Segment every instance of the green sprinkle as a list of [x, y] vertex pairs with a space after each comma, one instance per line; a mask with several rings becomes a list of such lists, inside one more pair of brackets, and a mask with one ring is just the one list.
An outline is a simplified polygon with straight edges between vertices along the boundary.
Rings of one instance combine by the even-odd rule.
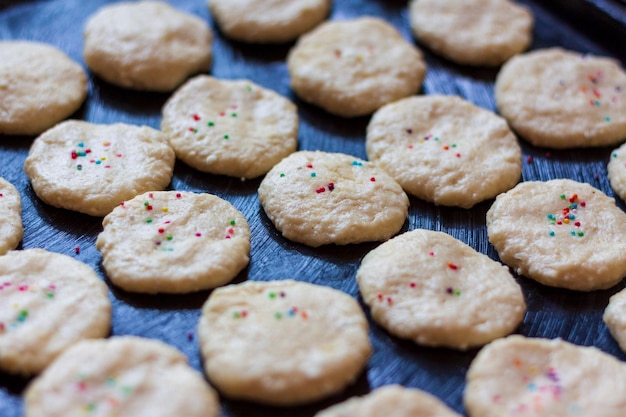
[[82, 157], [86, 156], [86, 152], [77, 152], [77, 155]]
[[561, 194], [560, 197], [561, 199], [565, 199], [566, 197], [566, 195], [565, 194]]
[[29, 314], [27, 310], [21, 310], [18, 319], [18, 321], [22, 322], [25, 321]]
[[223, 139], [224, 138], [225, 139], [229, 139], [229, 135], [228, 134], [224, 135]]
[[86, 405], [86, 407], [87, 411], [91, 412], [96, 410], [97, 406], [95, 403], [90, 403]]
[[46, 294], [47, 298], [51, 299], [54, 298], [54, 293], [48, 293]]
[[579, 237], [583, 237], [584, 236], [584, 232], [580, 231], [579, 230], [578, 235]]
[[174, 238], [170, 235], [169, 235], [165, 238], [169, 241], [170, 241]]
[[280, 173], [280, 177], [284, 177], [286, 175], [284, 173]]
[[241, 317], [240, 316], [239, 312], [234, 312], [233, 314], [233, 318], [237, 319]]
[[209, 121], [207, 125], [210, 127], [213, 127], [215, 125], [214, 122], [210, 121]]
[[454, 290], [454, 295], [459, 296], [461, 295], [461, 291], [459, 290]]
[[122, 389], [123, 395], [127, 397], [131, 395], [133, 391], [133, 388], [128, 386], [123, 386]]
[[252, 87], [251, 86], [247, 86], [247, 91], [251, 92], [252, 91]]
[[113, 386], [117, 383], [116, 382], [115, 378], [111, 377], [107, 377], [106, 382], [107, 385], [109, 386]]
[[456, 144], [452, 144], [452, 148], [456, 148], [458, 146]]
[[274, 313], [276, 314], [274, 315], [276, 319], [282, 319], [282, 314], [280, 312], [276, 312], [278, 313]]
[[439, 141], [439, 139], [440, 138], [436, 137], [435, 136], [434, 141]]
[[276, 293], [272, 292], [271, 291], [268, 295], [270, 299], [272, 299], [276, 298]]
[[230, 222], [231, 225], [235, 225], [236, 223], [236, 222], [233, 218]]
[[548, 219], [552, 220], [556, 218], [555, 217], [554, 215], [550, 213], [550, 214], [547, 215]]
[[232, 117], [234, 118], [237, 117], [237, 113], [232, 113], [231, 116]]
[[151, 218], [147, 218], [149, 219], [146, 219], [146, 223], [152, 223], [153, 220]]
[[149, 204], [149, 202], [144, 202], [144, 206], [148, 206]]
[[82, 169], [82, 165], [78, 165], [77, 168], [78, 171], [81, 171]]

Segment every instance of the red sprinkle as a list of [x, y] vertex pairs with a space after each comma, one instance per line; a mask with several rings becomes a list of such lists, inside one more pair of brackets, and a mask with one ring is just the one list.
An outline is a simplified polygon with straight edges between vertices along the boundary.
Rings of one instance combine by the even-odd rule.
[[371, 182], [375, 182], [376, 181], [375, 177], [371, 177], [370, 180]]
[[177, 193], [176, 196], [176, 198], [181, 198], [181, 193]]
[[199, 232], [194, 235], [197, 237], [201, 237], [201, 232], [200, 234]]
[[383, 296], [382, 294], [378, 294], [377, 296], [378, 300], [382, 301], [384, 297]]
[[409, 286], [412, 288], [415, 288], [416, 286], [417, 285], [413, 282], [410, 282]]
[[532, 156], [527, 156], [526, 161], [528, 163], [532, 163], [533, 161], [533, 160]]
[[76, 254], [80, 254], [80, 247], [76, 246], [78, 247], [75, 247], [75, 252]]
[[434, 256], [435, 255], [433, 251], [429, 252], [429, 254], [430, 256]]
[[333, 184], [332, 182], [328, 184], [328, 187], [329, 191], [333, 191], [335, 187], [334, 186], [334, 182]]
[[316, 193], [320, 194], [321, 193], [325, 192], [325, 188], [323, 187], [316, 189]]
[[387, 297], [387, 299], [386, 299], [388, 304], [391, 305], [392, 303], [392, 299], [391, 297]]
[[307, 164], [307, 168], [313, 168], [313, 165], [311, 164]]
[[164, 233], [164, 229], [163, 228], [159, 228], [158, 231], [160, 233]]
[[73, 160], [77, 159], [77, 155], [76, 151], [72, 151], [71, 153], [71, 157]]
[[150, 205], [149, 205], [145, 207], [147, 208], [146, 209], [149, 211], [150, 211], [154, 208]]
[[578, 198], [577, 194], [573, 194], [571, 198], [569, 199], [570, 203], [571, 203], [575, 202]]
[[585, 207], [586, 205], [586, 203], [585, 202], [581, 202], [580, 205], [581, 207]]
[[200, 120], [200, 116], [198, 114], [194, 114], [193, 117], [193, 118], [195, 121], [199, 121]]
[[576, 223], [575, 221], [575, 226], [578, 227], [582, 226], [581, 225], [581, 223], [577, 221]]
[[457, 265], [452, 263], [448, 263], [447, 265], [450, 269], [455, 270], [459, 269]]

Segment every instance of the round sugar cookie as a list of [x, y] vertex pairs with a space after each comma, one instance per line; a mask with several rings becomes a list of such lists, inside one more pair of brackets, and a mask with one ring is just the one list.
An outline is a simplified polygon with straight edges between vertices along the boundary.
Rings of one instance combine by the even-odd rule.
[[67, 256], [38, 249], [31, 249], [20, 251], [11, 251], [0, 257], [0, 369], [8, 372], [26, 375], [39, 373], [67, 348], [80, 340], [104, 337], [109, 333], [111, 318], [111, 304], [108, 297], [108, 289], [91, 267]]
[[285, 238], [314, 247], [329, 244], [346, 244], [385, 240], [398, 232], [403, 225], [408, 213], [409, 200], [399, 184], [384, 171], [373, 164], [345, 154], [314, 151], [300, 151], [290, 155], [271, 169], [259, 186], [259, 200], [268, 217]]
[[198, 330], [205, 371], [213, 385], [224, 395], [231, 398], [284, 406], [295, 405], [315, 401], [338, 392], [354, 381], [365, 367], [372, 349], [369, 341], [367, 320], [356, 300], [342, 292], [328, 287], [290, 280], [265, 282], [247, 282], [214, 290], [203, 307]]
[[155, 129], [124, 124], [99, 125], [81, 121], [71, 120], [59, 124], [38, 137], [33, 143], [24, 164], [24, 169], [37, 196], [50, 205], [95, 216], [105, 216], [123, 201], [147, 191], [164, 189], [170, 182], [173, 172], [175, 156], [164, 135]]
[[608, 176], [611, 186], [617, 196], [626, 202], [626, 143], [611, 153], [611, 157], [607, 166]]
[[83, 417], [87, 415], [113, 417], [219, 417], [220, 405], [216, 394], [199, 373], [188, 365], [187, 357], [180, 351], [159, 341], [128, 336], [122, 336], [105, 340], [81, 341], [66, 351], [41, 375], [32, 382], [25, 392], [25, 417]]
[[368, 159], [376, 163], [394, 177], [407, 193], [439, 205], [467, 208], [510, 189], [520, 180], [522, 167], [522, 152], [516, 138], [510, 130], [505, 120], [458, 97], [446, 96], [415, 96], [385, 105], [374, 114], [367, 128], [366, 147]]
[[213, 288], [226, 283], [235, 277], [249, 263], [250, 239], [250, 229], [244, 216], [228, 202], [214, 195], [177, 191], [161, 191], [141, 194], [115, 208], [103, 221], [103, 230], [97, 237], [96, 246], [102, 253], [102, 264], [112, 282], [127, 291], [147, 293], [184, 293]]
[[614, 200], [590, 185], [566, 179], [558, 179], [545, 182], [523, 182], [506, 193], [499, 195], [487, 213], [487, 229], [489, 240], [494, 246], [502, 260], [519, 274], [535, 280], [545, 285], [581, 291], [589, 291], [608, 288], [618, 283], [626, 274], [626, 259], [623, 255], [626, 250], [626, 214], [617, 207]]
[[244, 178], [254, 178], [264, 174], [279, 161], [297, 149], [298, 119], [295, 105], [287, 99], [272, 91], [261, 87], [247, 80], [219, 80], [209, 76], [200, 75], [190, 80], [175, 92], [163, 108], [162, 130], [168, 138], [178, 157], [187, 164], [201, 171]]
[[104, 6], [89, 18], [84, 28], [84, 58], [89, 69], [107, 82], [126, 88], [165, 92], [173, 90], [192, 74], [208, 70], [212, 60], [212, 33], [205, 21], [193, 15], [176, 9], [165, 2], [155, 1], [142, 1], [138, 2], [123, 2]]
[[425, 77], [426, 67], [420, 51], [413, 45], [408, 43], [393, 26], [380, 19], [371, 17], [364, 17], [351, 20], [325, 22], [312, 31], [301, 37], [288, 56], [288, 70], [291, 77], [291, 86], [301, 99], [318, 106], [333, 114], [345, 117], [369, 115], [383, 105], [414, 94], [419, 90]]
[[422, 345], [448, 347], [463, 350], [485, 344], [514, 331], [524, 317], [526, 306], [520, 286], [515, 281], [508, 269], [448, 234], [421, 229], [417, 229], [398, 236], [380, 245], [365, 256], [355, 276], [363, 299], [370, 308], [373, 319], [393, 334]]
[[616, 339], [621, 349], [626, 353], [626, 290], [622, 290], [611, 297], [607, 306], [604, 312], [603, 319], [612, 336]]
[[81, 66], [56, 47], [42, 43], [26, 41], [0, 41], [0, 134], [25, 135], [37, 135], [77, 111], [87, 96], [87, 77]]
[[436, 397], [422, 390], [406, 388], [398, 385], [388, 385], [376, 389], [362, 397], [354, 397], [343, 402], [330, 407], [317, 413], [314, 417], [379, 417], [385, 415], [393, 417], [461, 417]]
[[626, 73], [615, 59], [586, 55], [557, 48], [551, 48], [531, 52], [514, 57], [503, 66], [497, 76], [495, 86], [495, 96], [499, 112], [505, 117], [514, 130], [533, 145], [554, 148], [571, 148], [605, 146], [617, 144], [626, 140]]
[[230, 38], [249, 43], [279, 43], [292, 41], [302, 34], [310, 30], [326, 18], [331, 8], [331, 0], [209, 0], [208, 3], [213, 17], [224, 34]]
[[529, 9], [509, 0], [413, 0], [409, 7], [409, 17], [412, 30], [417, 39], [435, 52], [457, 63], [480, 66], [498, 66], [513, 56], [523, 51], [530, 45], [532, 37], [533, 17]]
[[594, 347], [582, 347], [560, 340], [534, 339], [521, 336], [510, 336], [493, 342], [482, 349], [471, 364], [467, 376], [467, 383], [464, 393], [464, 405], [470, 417], [500, 417], [504, 416], [563, 417], [622, 417], [626, 408], [626, 394], [623, 389], [626, 384], [626, 364]]
[[21, 198], [19, 192], [11, 183], [0, 177], [0, 212], [3, 213], [0, 219], [0, 255], [4, 255], [8, 251], [16, 248], [23, 237], [23, 227], [21, 215], [22, 213]]

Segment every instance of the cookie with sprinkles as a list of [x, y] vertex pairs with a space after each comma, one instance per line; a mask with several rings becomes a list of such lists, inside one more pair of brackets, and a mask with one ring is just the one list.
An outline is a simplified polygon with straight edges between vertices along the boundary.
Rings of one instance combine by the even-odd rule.
[[162, 190], [169, 184], [173, 173], [175, 155], [163, 134], [155, 129], [124, 124], [101, 125], [75, 120], [71, 120], [59, 124], [38, 137], [33, 143], [24, 164], [24, 169], [37, 196], [50, 205], [95, 216], [104, 216], [123, 201], [150, 190]]
[[385, 415], [390, 415], [394, 417], [461, 417], [440, 400], [427, 392], [418, 389], [406, 388], [399, 385], [388, 385], [376, 389], [362, 397], [355, 397], [316, 413], [314, 417], [379, 417]]
[[0, 218], [0, 255], [4, 255], [8, 251], [16, 248], [23, 237], [23, 233], [21, 197], [17, 189], [8, 181], [0, 177], [0, 210], [3, 214]]
[[621, 349], [626, 353], [626, 290], [622, 290], [611, 297], [607, 306], [604, 312], [603, 319], [612, 336], [616, 339]]
[[487, 213], [487, 229], [489, 240], [494, 246], [502, 260], [519, 274], [535, 280], [545, 285], [581, 291], [589, 291], [608, 288], [618, 283], [626, 274], [626, 259], [623, 255], [626, 251], [626, 214], [615, 205], [615, 200], [588, 184], [566, 179], [558, 179], [545, 182], [537, 181], [521, 183], [506, 193], [499, 195]]
[[302, 100], [318, 106], [330, 113], [344, 117], [364, 116], [372, 113], [383, 105], [414, 94], [420, 89], [425, 76], [426, 68], [421, 52], [413, 45], [407, 42], [393, 26], [381, 19], [372, 17], [364, 17], [351, 20], [326, 22], [300, 38], [295, 46], [290, 52], [287, 60], [292, 88]]
[[622, 417], [626, 408], [626, 395], [623, 388], [626, 384], [626, 364], [594, 347], [582, 347], [557, 339], [552, 340], [526, 337], [516, 335], [495, 341], [483, 348], [471, 364], [467, 374], [467, 383], [464, 393], [464, 405], [470, 417], [530, 416], [537, 417], [578, 417], [582, 416], [605, 417]]
[[626, 137], [626, 73], [617, 60], [609, 58], [582, 54], [558, 48], [550, 48], [519, 55], [507, 62], [498, 73], [495, 84], [495, 96], [499, 112], [505, 117], [514, 130], [533, 145], [554, 148], [576, 148], [614, 145], [623, 142]]
[[221, 80], [208, 76], [200, 75], [190, 80], [175, 92], [163, 108], [162, 130], [168, 138], [179, 159], [200, 171], [243, 178], [254, 178], [264, 174], [279, 161], [297, 149], [298, 119], [295, 105], [285, 98], [271, 90], [266, 89], [247, 80]]
[[522, 320], [527, 309], [522, 292], [507, 268], [446, 233], [417, 229], [392, 238], [374, 249], [364, 257], [355, 276], [363, 299], [370, 308], [373, 319], [392, 334], [428, 346], [443, 346], [463, 350], [482, 345], [513, 332]]
[[279, 43], [292, 41], [302, 34], [309, 31], [326, 18], [331, 8], [331, 0], [209, 0], [208, 3], [213, 17], [223, 33], [230, 38], [249, 43]]
[[108, 297], [108, 289], [92, 268], [81, 262], [64, 255], [49, 252], [39, 249], [31, 249], [22, 251], [11, 251], [0, 257], [0, 369], [7, 372], [27, 375], [39, 373], [67, 348], [80, 340], [105, 337], [109, 333], [111, 318], [111, 304]]
[[250, 247], [250, 229], [244, 216], [228, 202], [211, 194], [176, 191], [147, 192], [123, 203], [103, 219], [103, 230], [97, 237], [96, 246], [103, 254], [102, 264], [112, 282], [127, 291], [147, 293], [184, 293], [213, 288], [229, 282], [248, 264]]
[[0, 134], [23, 135], [37, 135], [76, 112], [87, 97], [87, 77], [81, 66], [56, 47], [42, 43], [27, 41], [6, 41], [0, 41], [0, 89], [1, 95]]
[[208, 70], [212, 60], [212, 33], [206, 22], [198, 17], [179, 10], [162, 1], [141, 1], [137, 2], [124, 2], [107, 5], [101, 8], [88, 19], [84, 31], [84, 59], [90, 70], [109, 83], [132, 89], [166, 92], [174, 89], [191, 75]]
[[616, 194], [620, 198], [624, 201], [626, 201], [626, 143], [612, 152], [608, 165], [607, 164], [608, 178], [612, 188]]
[[407, 193], [439, 205], [469, 208], [482, 201], [493, 197], [512, 188], [521, 178], [522, 152], [516, 138], [510, 130], [505, 120], [489, 111], [478, 107], [458, 97], [448, 96], [415, 96], [385, 105], [374, 114], [367, 128], [366, 147], [368, 158], [380, 166], [396, 179]]
[[185, 355], [173, 347], [159, 341], [129, 336], [121, 336], [103, 340], [82, 341], [74, 345], [55, 360], [48, 369], [31, 383], [24, 395], [25, 417], [47, 416], [52, 417], [78, 417], [91, 416], [114, 417], [216, 417], [220, 416], [220, 405], [215, 391], [208, 385], [199, 372], [191, 368]]
[[264, 282], [247, 282], [214, 290], [203, 307], [198, 329], [205, 371], [212, 384], [226, 397], [274, 405], [288, 406], [312, 402], [339, 392], [354, 381], [364, 369], [371, 352], [367, 321], [358, 303], [346, 293], [328, 287], [290, 280]]
[[412, 0], [409, 10], [409, 18], [413, 33], [420, 42], [444, 57], [461, 64], [481, 66], [498, 66], [513, 56], [525, 50], [531, 44], [533, 23], [533, 16], [529, 9], [509, 0]]
[[285, 238], [314, 247], [329, 244], [347, 244], [386, 240], [398, 232], [403, 225], [408, 213], [409, 200], [399, 184], [382, 169], [373, 164], [345, 154], [316, 151], [301, 151], [292, 154], [273, 167], [260, 184], [258, 192], [260, 202], [268, 217]]

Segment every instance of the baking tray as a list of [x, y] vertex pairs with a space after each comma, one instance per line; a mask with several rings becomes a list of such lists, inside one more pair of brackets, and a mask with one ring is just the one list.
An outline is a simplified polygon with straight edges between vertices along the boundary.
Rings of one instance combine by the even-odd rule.
[[[201, 306], [211, 292], [206, 291], [187, 295], [136, 295], [119, 290], [108, 281], [94, 243], [101, 228], [101, 219], [54, 208], [36, 198], [24, 173], [23, 163], [34, 137], [0, 136], [0, 175], [16, 185], [22, 196], [25, 233], [20, 248], [42, 248], [74, 257], [92, 266], [109, 286], [113, 306], [112, 335], [138, 335], [162, 340], [184, 351], [193, 367], [201, 370], [196, 328]], [[285, 240], [275, 229], [259, 205], [256, 190], [261, 180], [248, 181], [200, 173], [177, 161], [170, 189], [213, 193], [229, 201], [246, 215], [252, 230], [251, 263], [233, 282], [292, 278], [342, 289], [361, 302], [354, 276], [362, 257], [378, 244], [328, 246], [314, 249]], [[462, 396], [466, 372], [477, 351], [460, 352], [448, 349], [423, 348], [392, 336], [370, 321], [370, 335], [374, 350], [365, 372], [344, 393], [304, 407], [277, 408], [222, 399], [223, 416], [312, 416], [316, 411], [353, 395], [361, 395], [378, 386], [396, 383], [429, 391], [463, 414]], [[343, 152], [365, 159], [364, 135], [369, 118], [341, 119], [300, 101], [290, 90], [285, 60], [291, 45], [253, 46], [227, 40], [221, 35], [210, 18], [205, 0], [171, 0], [172, 5], [206, 19], [215, 31], [213, 75], [219, 78], [248, 78], [292, 99], [298, 106], [300, 119], [299, 149]], [[519, 1], [532, 9], [536, 19], [532, 49], [557, 45], [582, 52], [612, 56], [626, 63], [626, 14], [621, 0], [526, 1]], [[610, 296], [624, 287], [623, 283], [609, 290], [581, 293], [546, 287], [525, 278], [519, 278], [529, 310], [516, 332], [528, 336], [564, 339], [580, 345], [593, 345], [621, 359], [626, 359], [600, 318]], [[31, 1], [0, 0], [0, 39], [30, 39], [54, 44], [82, 65], [82, 33], [84, 20], [109, 0], [65, 0]], [[524, 156], [523, 181], [568, 178], [589, 183], [614, 197], [605, 172], [612, 148], [556, 151], [533, 147], [521, 140]], [[73, 117], [97, 123], [121, 122], [159, 127], [161, 108], [169, 95], [131, 91], [114, 87], [90, 75], [88, 100]], [[496, 260], [498, 256], [486, 237], [485, 214], [493, 201], [484, 202], [469, 210], [439, 207], [411, 197], [408, 219], [402, 231], [424, 228], [446, 232]], [[453, 64], [422, 48], [429, 67], [422, 94], [457, 94], [483, 107], [494, 111], [493, 84], [498, 69], [470, 68]], [[342, 19], [364, 15], [376, 15], [394, 24], [407, 39], [411, 39], [405, 0], [335, 0], [330, 19]], [[23, 414], [21, 395], [29, 380], [0, 373], [0, 417], [17, 417]], [[599, 9], [599, 3], [615, 6], [607, 13]]]

